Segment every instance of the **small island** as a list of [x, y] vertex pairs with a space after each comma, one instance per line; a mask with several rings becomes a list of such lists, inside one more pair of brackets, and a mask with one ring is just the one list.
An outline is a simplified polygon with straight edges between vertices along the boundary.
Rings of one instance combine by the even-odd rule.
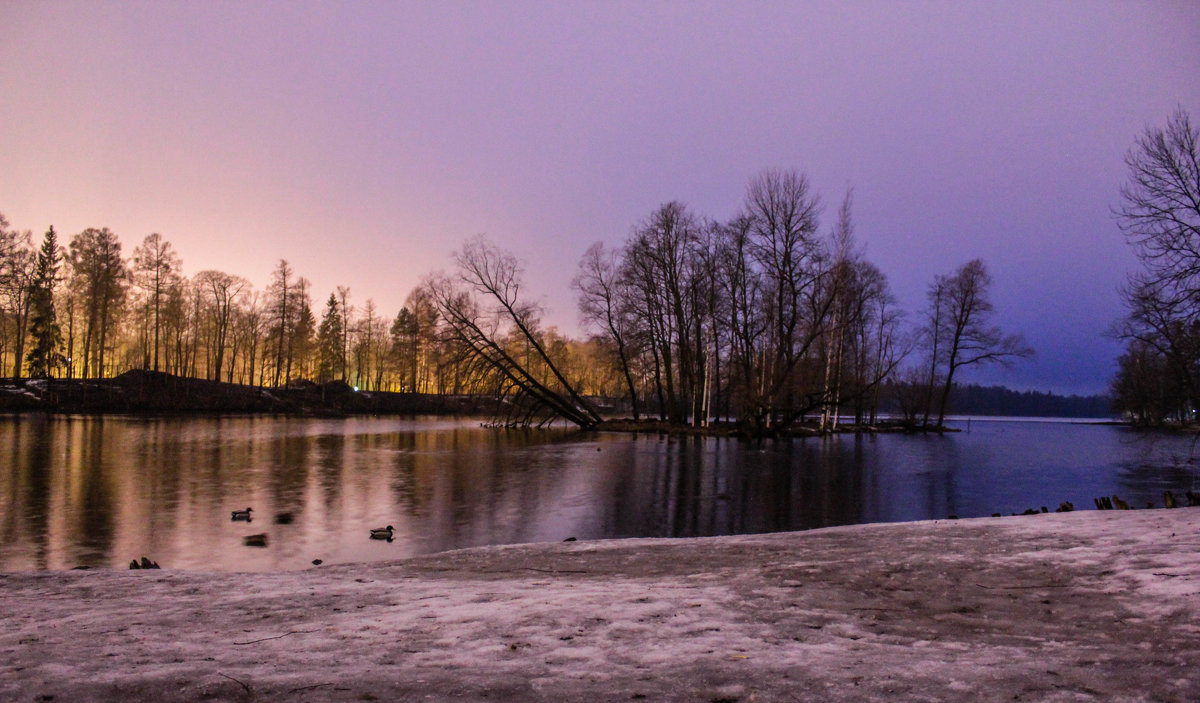
[[[182, 377], [162, 372], [131, 370], [110, 379], [28, 379], [15, 383], [0, 384], [0, 412], [28, 412], [169, 415], [276, 414], [325, 417], [357, 415], [443, 415], [480, 417], [482, 423], [495, 425], [497, 414], [505, 409], [500, 398], [482, 395], [444, 395], [358, 390], [339, 380], [319, 384], [301, 379], [281, 388], [268, 388]], [[1104, 416], [1110, 401], [1105, 396], [1083, 397], [1024, 392], [970, 385], [954, 389], [952, 407], [965, 408], [965, 414], [1040, 417], [1070, 417], [1095, 420]], [[592, 399], [607, 411], [603, 419], [587, 428], [596, 431], [702, 435], [707, 436], [747, 437], [751, 434], [736, 422], [713, 420], [703, 424], [676, 423], [660, 418], [633, 418], [620, 415], [620, 399]], [[830, 433], [948, 431], [948, 427], [928, 427], [900, 417], [877, 417], [872, 423], [847, 421], [822, 429], [817, 419], [798, 423], [778, 436], [806, 436]]]

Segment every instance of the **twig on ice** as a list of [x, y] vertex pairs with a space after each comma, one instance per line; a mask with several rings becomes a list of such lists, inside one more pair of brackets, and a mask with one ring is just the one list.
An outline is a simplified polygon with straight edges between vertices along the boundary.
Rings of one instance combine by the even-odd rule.
[[1027, 589], [1071, 588], [1071, 584], [1046, 584], [1024, 585], [1011, 585], [991, 586], [979, 583], [974, 584], [981, 588], [992, 590]]
[[301, 687], [291, 689], [286, 692], [291, 693], [335, 685], [331, 682], [329, 683], [323, 683]]
[[[542, 573], [557, 574], [587, 574], [592, 572], [584, 570], [549, 569], [545, 569], [533, 567], [520, 567], [512, 570], [528, 570]], [[500, 573], [510, 570], [497, 570], [490, 573]]]
[[310, 630], [306, 631], [290, 631], [277, 636], [274, 636], [262, 638], [244, 642], [233, 642], [232, 645], [247, 645], [270, 640], [279, 639], [290, 635], [299, 634], [303, 634], [316, 632], [319, 630]]
[[221, 676], [238, 684], [245, 690], [248, 695], [253, 695], [251, 688], [245, 683], [240, 680], [233, 677], [225, 674], [221, 672], [216, 672]]

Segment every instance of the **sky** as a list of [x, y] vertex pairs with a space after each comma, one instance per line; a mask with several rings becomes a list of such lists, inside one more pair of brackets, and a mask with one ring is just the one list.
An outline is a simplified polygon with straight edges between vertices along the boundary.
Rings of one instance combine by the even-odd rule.
[[340, 285], [351, 287], [351, 304], [371, 300], [391, 318], [424, 274], [450, 267], [452, 251], [479, 232], [527, 262], [526, 289], [546, 304], [546, 321], [580, 334], [571, 281], [583, 252], [596, 240], [618, 247], [657, 206], [678, 199], [699, 215], [725, 221], [739, 213], [750, 178], [767, 168], [805, 172], [825, 203], [821, 230], [828, 232], [846, 189], [853, 188], [855, 234], [865, 255], [885, 272], [901, 306], [917, 317], [932, 279], [978, 256], [990, 268], [997, 324], [1025, 336], [1038, 355], [1015, 366], [968, 371], [961, 380], [1064, 393], [1101, 393], [1109, 384], [1121, 345], [1105, 334], [1123, 312], [1118, 287], [1137, 264], [1112, 215], [1126, 172], [1123, 156], [1147, 127], [1163, 126], [1178, 107], [1200, 117], [1200, 3], [1170, 2], [303, 2], [75, 2], [8, 0], [0, 4], [0, 210], [14, 227], [40, 234], [52, 224], [64, 240], [88, 227], [109, 227], [129, 252], [153, 231], [172, 242], [188, 275], [210, 268], [241, 275], [262, 289], [280, 258], [311, 281], [315, 309]]

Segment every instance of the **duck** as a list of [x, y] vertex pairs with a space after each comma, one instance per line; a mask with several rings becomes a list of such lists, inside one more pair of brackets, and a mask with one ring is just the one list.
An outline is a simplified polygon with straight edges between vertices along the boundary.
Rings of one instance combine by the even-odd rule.
[[393, 539], [394, 527], [389, 525], [385, 528], [372, 528], [370, 531], [370, 539], [385, 540], [391, 541]]
[[267, 536], [264, 532], [263, 534], [257, 534], [245, 536], [244, 541], [245, 546], [254, 547], [267, 547]]
[[231, 521], [242, 521], [251, 522], [251, 515], [250, 515], [252, 508], [248, 507], [244, 510], [235, 510], [231, 512]]

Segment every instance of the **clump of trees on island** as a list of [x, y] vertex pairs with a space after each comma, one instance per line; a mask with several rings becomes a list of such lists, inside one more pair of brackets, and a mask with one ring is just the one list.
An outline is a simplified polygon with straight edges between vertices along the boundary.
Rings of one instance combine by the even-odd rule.
[[1121, 191], [1121, 204], [1114, 213], [1142, 268], [1130, 276], [1121, 290], [1129, 313], [1114, 328], [1114, 334], [1126, 343], [1125, 353], [1120, 357], [1112, 391], [1116, 408], [1141, 425], [1160, 425], [1168, 421], [1190, 424], [1200, 408], [1200, 152], [1197, 147], [1200, 136], [1186, 112], [1179, 108], [1164, 128], [1149, 127], [1125, 156], [1130, 176]]
[[262, 291], [240, 276], [208, 269], [187, 277], [171, 244], [159, 234], [148, 235], [127, 258], [116, 235], [106, 228], [83, 230], [62, 247], [52, 226], [39, 246], [0, 217], [0, 362], [13, 378], [103, 378], [138, 369], [264, 387], [286, 386], [300, 379], [322, 382], [341, 380], [365, 390], [445, 394], [492, 394], [504, 401], [506, 424], [526, 425], [561, 416], [585, 428], [599, 423], [607, 410], [697, 427], [722, 417], [755, 434], [782, 433], [805, 421], [831, 431], [845, 414], [872, 424], [885, 403], [914, 425], [941, 427], [955, 383], [964, 367], [1021, 358], [1033, 353], [1018, 335], [1005, 334], [992, 323], [991, 278], [977, 258], [932, 281], [924, 311], [910, 320], [899, 310], [884, 275], [855, 244], [851, 193], [844, 197], [827, 232], [821, 229], [822, 202], [803, 173], [767, 170], [750, 181], [741, 211], [729, 221], [712, 221], [679, 202], [665, 203], [637, 224], [620, 247], [597, 243], [583, 254], [573, 283], [589, 338], [573, 339], [542, 323], [542, 310], [522, 287], [522, 263], [479, 236], [458, 250], [453, 271], [425, 276], [393, 318], [381, 313], [371, 300], [355, 306], [350, 288], [338, 287], [315, 311], [310, 283], [282, 259]]

